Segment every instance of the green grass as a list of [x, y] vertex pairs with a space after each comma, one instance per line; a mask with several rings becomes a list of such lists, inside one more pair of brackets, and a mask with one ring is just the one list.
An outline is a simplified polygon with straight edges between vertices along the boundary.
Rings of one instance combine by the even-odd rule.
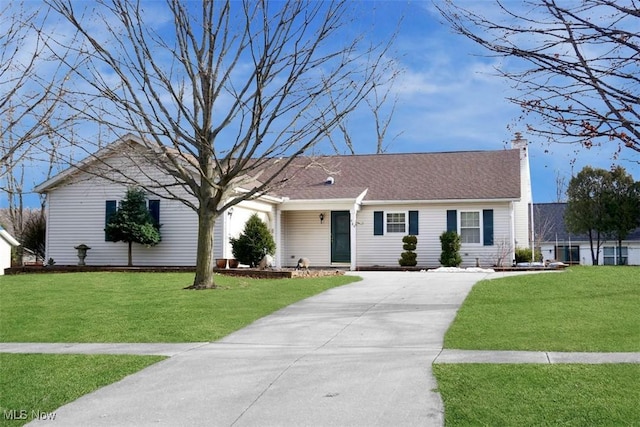
[[[445, 337], [445, 348], [493, 350], [590, 351], [614, 352], [640, 351], [640, 268], [601, 267], [573, 267], [562, 273], [524, 275], [480, 282], [474, 286]], [[623, 426], [640, 425], [640, 385], [640, 365], [628, 364], [601, 365], [461, 364], [437, 364], [432, 366], [445, 406], [445, 423], [446, 427], [475, 425], [524, 426]]]
[[304, 279], [275, 279], [271, 280], [243, 278], [220, 275], [215, 278], [220, 289], [199, 291], [183, 290], [192, 280], [192, 273], [70, 273], [63, 274], [0, 276], [0, 342], [143, 342], [189, 342], [214, 341], [268, 314], [292, 303], [330, 288], [359, 280], [352, 276], [333, 276]]
[[445, 336], [445, 348], [462, 349], [565, 351], [608, 352], [640, 352], [640, 267], [600, 267], [573, 267], [563, 273], [547, 273], [516, 276], [494, 280], [482, 281], [475, 285], [459, 311], [455, 320]]
[[[352, 276], [335, 276], [316, 278], [263, 280], [225, 276], [216, 276], [219, 289], [200, 291], [183, 290], [192, 281], [192, 273], [77, 273], [63, 274], [0, 276], [0, 342], [192, 342], [216, 340], [284, 306], [331, 288], [359, 280]], [[163, 357], [95, 355], [0, 354], [0, 425], [18, 426], [24, 424], [36, 413], [50, 413], [60, 406], [96, 389], [116, 381], [162, 359]]]
[[55, 409], [75, 399], [100, 387], [110, 384], [163, 359], [159, 356], [69, 355], [19, 354], [0, 354], [0, 426], [18, 426], [24, 424], [40, 413], [50, 418], [54, 415]]
[[435, 364], [433, 368], [445, 406], [445, 423], [447, 427], [460, 426], [640, 426], [640, 388], [637, 383], [640, 376], [640, 366], [628, 364], [610, 365], [495, 365], [473, 364]]

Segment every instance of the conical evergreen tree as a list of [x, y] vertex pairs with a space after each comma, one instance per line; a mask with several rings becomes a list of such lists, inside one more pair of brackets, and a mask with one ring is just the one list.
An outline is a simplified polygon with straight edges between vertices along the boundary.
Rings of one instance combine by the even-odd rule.
[[160, 225], [155, 223], [147, 207], [146, 202], [145, 194], [143, 190], [138, 188], [129, 188], [124, 199], [120, 204], [117, 210], [109, 219], [105, 229], [106, 235], [108, 240], [116, 242], [122, 241], [128, 243], [128, 265], [132, 267], [132, 244], [135, 243], [151, 246], [158, 244], [161, 240], [161, 236], [159, 230]]
[[240, 263], [247, 264], [253, 267], [257, 266], [264, 256], [268, 254], [273, 256], [276, 247], [275, 242], [266, 224], [261, 220], [257, 214], [253, 214], [247, 221], [243, 231], [238, 238], [231, 238], [230, 241], [233, 255]]

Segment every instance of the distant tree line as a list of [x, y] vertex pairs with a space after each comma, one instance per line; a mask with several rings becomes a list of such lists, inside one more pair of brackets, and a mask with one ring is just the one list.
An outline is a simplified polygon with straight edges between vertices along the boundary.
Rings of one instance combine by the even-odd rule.
[[606, 240], [616, 240], [618, 247], [618, 263], [622, 264], [621, 248], [623, 240], [635, 229], [640, 226], [640, 182], [635, 182], [632, 176], [623, 168], [619, 166], [609, 171], [587, 166], [571, 179], [567, 191], [568, 200], [564, 218], [567, 230], [572, 233], [585, 233], [589, 237], [592, 260], [593, 265], [597, 265], [601, 245]]

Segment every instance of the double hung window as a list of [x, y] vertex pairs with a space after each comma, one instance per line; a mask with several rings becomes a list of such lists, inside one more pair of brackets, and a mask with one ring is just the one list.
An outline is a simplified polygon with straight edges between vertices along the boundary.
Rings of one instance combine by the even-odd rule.
[[481, 243], [480, 220], [480, 212], [474, 211], [476, 212], [460, 212], [460, 231], [461, 243], [474, 243], [478, 244]]
[[406, 229], [406, 216], [404, 212], [390, 212], [386, 214], [386, 229], [388, 233], [405, 233]]

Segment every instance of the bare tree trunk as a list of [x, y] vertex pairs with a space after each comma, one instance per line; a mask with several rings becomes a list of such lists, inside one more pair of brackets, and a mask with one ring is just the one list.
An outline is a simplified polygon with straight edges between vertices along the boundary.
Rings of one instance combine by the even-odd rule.
[[618, 260], [617, 265], [624, 265], [623, 261], [622, 252], [622, 239], [620, 238], [618, 238], [618, 250], [617, 248], [618, 256]]
[[213, 255], [214, 230], [216, 217], [214, 213], [205, 206], [201, 206], [198, 212], [198, 236], [196, 262], [196, 272], [193, 285], [184, 289], [212, 289], [216, 288], [213, 271], [214, 267]]
[[134, 242], [128, 242], [128, 266], [131, 267], [132, 265], [132, 243]]

